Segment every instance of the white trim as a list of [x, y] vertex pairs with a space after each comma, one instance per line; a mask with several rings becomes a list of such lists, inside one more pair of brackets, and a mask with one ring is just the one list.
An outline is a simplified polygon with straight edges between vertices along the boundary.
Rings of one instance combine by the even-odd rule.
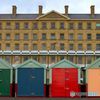
[[31, 52], [27, 50], [23, 50], [22, 53], [22, 55], [30, 55], [31, 53]]
[[39, 51], [40, 55], [48, 55], [49, 52], [46, 50], [41, 51], [43, 50]]
[[31, 51], [31, 55], [39, 55], [39, 52], [37, 51]]
[[85, 51], [76, 51], [76, 54], [79, 55], [85, 55]]
[[15, 69], [15, 82], [17, 85], [18, 78], [17, 80], [18, 75], [17, 77], [18, 73], [18, 69]]
[[14, 55], [19, 55], [23, 53], [19, 50], [15, 50], [14, 52], [13, 50], [13, 55], [16, 54]]
[[68, 51], [68, 55], [75, 55], [77, 53], [73, 50], [69, 50], [71, 51]]
[[58, 51], [58, 55], [67, 55], [68, 54], [67, 51], [61, 50], [62, 51]]
[[12, 51], [8, 50], [4, 51], [3, 50], [3, 55], [12, 55]]
[[10, 72], [10, 84], [12, 84], [13, 80], [13, 69], [11, 69]]
[[95, 55], [100, 55], [100, 51], [95, 51]]
[[49, 50], [49, 54], [51, 55], [55, 55], [59, 53], [55, 50]]

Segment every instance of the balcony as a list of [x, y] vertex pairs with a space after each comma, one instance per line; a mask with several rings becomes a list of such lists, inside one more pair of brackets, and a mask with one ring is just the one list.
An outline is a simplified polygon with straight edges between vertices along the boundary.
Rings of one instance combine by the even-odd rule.
[[55, 50], [49, 50], [49, 55], [57, 55], [59, 53]]
[[67, 55], [67, 51], [61, 50], [59, 52], [58, 50], [58, 55]]

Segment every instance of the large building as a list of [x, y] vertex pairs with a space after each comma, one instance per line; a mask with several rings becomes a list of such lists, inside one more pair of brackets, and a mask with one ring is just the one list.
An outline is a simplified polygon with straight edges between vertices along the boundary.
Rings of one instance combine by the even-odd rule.
[[65, 58], [76, 64], [81, 64], [79, 65], [83, 67], [100, 57], [100, 14], [95, 14], [95, 7], [93, 4], [90, 8], [90, 13], [88, 14], [70, 14], [68, 11], [68, 6], [65, 6], [65, 11], [63, 14], [55, 11], [54, 10], [45, 14], [43, 12], [43, 8], [40, 4], [38, 14], [18, 14], [17, 11], [17, 7], [15, 6], [12, 7], [12, 14], [0, 14], [0, 57], [6, 60], [11, 64], [16, 65], [14, 64], [19, 64], [28, 59], [34, 59], [38, 61], [43, 64], [49, 65], [59, 61]]

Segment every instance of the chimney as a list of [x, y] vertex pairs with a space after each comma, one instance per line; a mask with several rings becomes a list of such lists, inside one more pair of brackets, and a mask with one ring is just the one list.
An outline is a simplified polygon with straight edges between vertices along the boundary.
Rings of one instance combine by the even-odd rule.
[[70, 6], [66, 5], [65, 6], [65, 15], [68, 15], [68, 7]]
[[92, 4], [90, 8], [91, 10], [91, 15], [94, 16], [95, 12], [95, 6], [93, 5]]
[[14, 4], [12, 7], [12, 13], [15, 17], [17, 13], [17, 8]]
[[42, 5], [39, 5], [39, 16], [42, 15], [42, 9], [43, 9]]

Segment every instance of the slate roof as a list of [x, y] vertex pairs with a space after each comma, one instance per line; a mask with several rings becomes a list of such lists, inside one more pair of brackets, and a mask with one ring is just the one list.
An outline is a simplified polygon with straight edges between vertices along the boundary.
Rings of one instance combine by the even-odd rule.
[[[35, 20], [38, 16], [38, 14], [18, 14], [15, 16], [14, 16], [11, 14], [0, 14], [0, 20], [5, 19], [5, 20], [8, 19], [8, 20], [15, 19], [20, 19], [18, 20], [23, 19], [24, 19], [31, 20], [29, 19]], [[93, 18], [92, 18], [90, 14], [68, 14], [68, 17], [71, 19], [100, 19], [100, 14], [95, 14]], [[66, 16], [67, 16], [67, 15], [66, 14]]]

